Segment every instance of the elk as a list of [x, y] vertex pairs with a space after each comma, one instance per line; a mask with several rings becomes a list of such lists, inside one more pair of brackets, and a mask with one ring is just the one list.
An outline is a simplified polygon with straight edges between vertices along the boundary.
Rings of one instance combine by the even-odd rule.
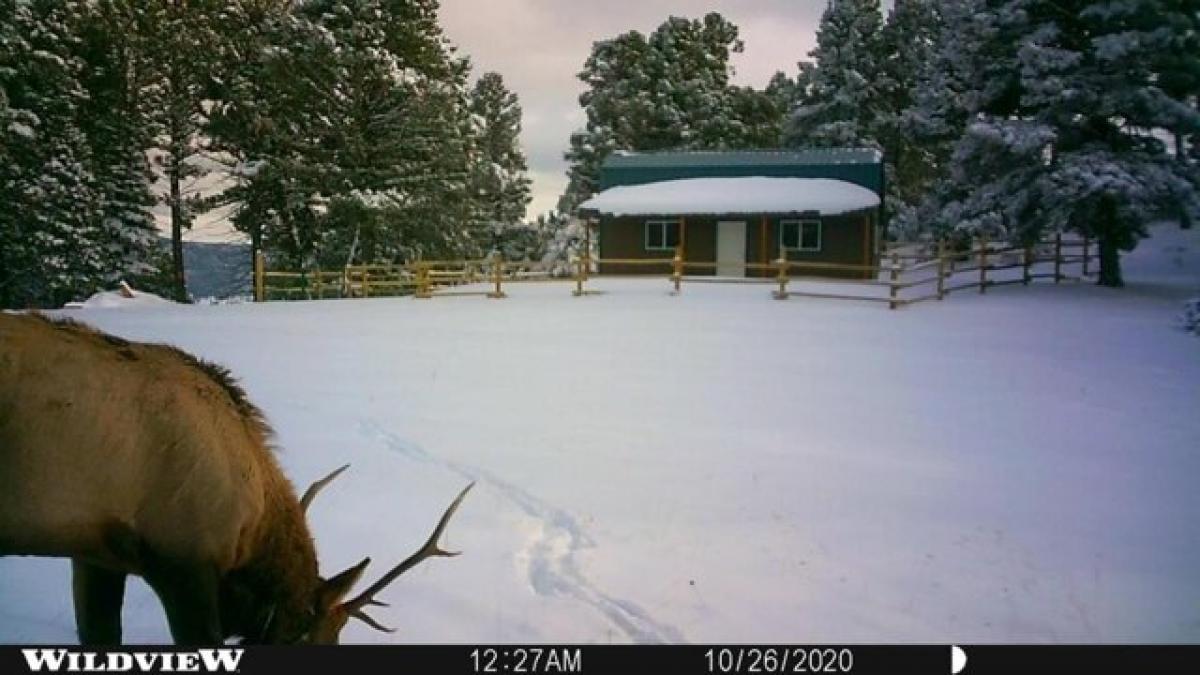
[[359, 619], [377, 630], [389, 631], [364, 611], [368, 605], [384, 605], [375, 597], [404, 572], [428, 558], [458, 555], [440, 548], [439, 539], [473, 483], [453, 500], [422, 547], [352, 599], [345, 599], [370, 562], [370, 557], [327, 579], [319, 577], [317, 555], [303, 514], [316, 495], [346, 467], [313, 484], [299, 500], [272, 454], [270, 427], [227, 370], [169, 346], [128, 342], [70, 320], [53, 320], [37, 314], [0, 314], [0, 555], [70, 557], [77, 632], [83, 644], [120, 644], [121, 610], [127, 574], [141, 575], [161, 599], [174, 641], [180, 644], [215, 644], [236, 636], [249, 643], [335, 643], [349, 618]]

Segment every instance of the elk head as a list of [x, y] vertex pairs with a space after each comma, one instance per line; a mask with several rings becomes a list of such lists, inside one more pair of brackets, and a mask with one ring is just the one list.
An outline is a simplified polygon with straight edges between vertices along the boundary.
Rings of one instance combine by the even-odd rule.
[[[382, 632], [393, 632], [366, 613], [366, 606], [388, 606], [376, 599], [377, 595], [404, 573], [428, 558], [457, 556], [460, 552], [446, 551], [439, 546], [439, 541], [448, 523], [473, 485], [474, 481], [464, 488], [447, 508], [423, 546], [383, 575], [366, 589], [349, 600], [345, 599], [359, 580], [371, 561], [369, 557], [329, 579], [320, 579], [310, 611], [298, 620], [284, 620], [271, 614], [267, 618], [263, 630], [264, 641], [272, 643], [285, 642], [319, 644], [337, 644], [342, 630], [352, 617]], [[308, 488], [301, 499], [302, 508], [305, 512], [317, 494], [350, 465], [344, 465]]]

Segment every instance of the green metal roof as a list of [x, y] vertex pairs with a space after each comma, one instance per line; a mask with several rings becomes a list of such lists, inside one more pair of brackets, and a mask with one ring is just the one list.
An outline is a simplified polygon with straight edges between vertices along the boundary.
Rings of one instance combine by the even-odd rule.
[[883, 195], [884, 179], [881, 153], [870, 148], [813, 148], [792, 150], [663, 152], [645, 153], [617, 152], [607, 158], [600, 170], [600, 190], [618, 186], [638, 185], [668, 180], [711, 177], [740, 177], [753, 176], [839, 179], [860, 185]]
[[846, 164], [881, 164], [880, 152], [867, 148], [809, 148], [792, 150], [734, 151], [693, 151], [640, 153], [619, 151], [609, 156], [604, 164], [604, 168], [654, 167], [658, 168], [708, 166], [772, 166]]

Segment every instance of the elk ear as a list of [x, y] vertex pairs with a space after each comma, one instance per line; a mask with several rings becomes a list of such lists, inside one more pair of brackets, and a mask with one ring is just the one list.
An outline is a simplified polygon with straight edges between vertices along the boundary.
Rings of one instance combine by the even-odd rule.
[[333, 577], [322, 582], [318, 595], [318, 606], [323, 607], [331, 607], [340, 602], [343, 597], [347, 595], [362, 575], [371, 560], [368, 556], [357, 564], [345, 570]]

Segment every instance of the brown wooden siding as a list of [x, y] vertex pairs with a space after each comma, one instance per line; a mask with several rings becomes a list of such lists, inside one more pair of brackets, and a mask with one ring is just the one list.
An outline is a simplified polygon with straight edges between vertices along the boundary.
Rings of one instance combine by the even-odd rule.
[[[812, 218], [799, 216], [757, 215], [720, 218], [708, 217], [686, 217], [684, 234], [685, 260], [700, 262], [716, 262], [717, 220], [746, 221], [746, 260], [751, 263], [771, 262], [779, 256], [780, 221]], [[820, 252], [789, 252], [789, 259], [857, 265], [874, 264], [875, 244], [875, 225], [872, 211], [822, 218], [822, 247]], [[672, 251], [646, 251], [645, 246], [645, 221], [650, 220], [678, 220], [677, 216], [655, 217], [605, 217], [600, 220], [598, 239], [601, 259], [671, 260]], [[601, 274], [667, 274], [670, 266], [665, 263], [661, 266], [641, 266], [600, 264]], [[825, 270], [805, 270], [795, 275], [849, 278], [863, 278], [872, 275], [860, 272]], [[747, 276], [774, 276], [772, 271], [748, 270]], [[688, 275], [712, 275], [716, 270], [690, 269]]]

